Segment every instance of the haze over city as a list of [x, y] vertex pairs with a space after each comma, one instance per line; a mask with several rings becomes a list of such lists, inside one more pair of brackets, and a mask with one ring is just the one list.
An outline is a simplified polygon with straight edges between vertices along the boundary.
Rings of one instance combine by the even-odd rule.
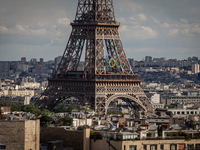
[[[136, 60], [141, 60], [148, 55], [154, 57], [164, 57], [168, 59], [173, 58], [182, 59], [186, 59], [190, 56], [195, 56], [200, 57], [199, 46], [200, 48], [200, 1], [196, 0], [186, 1], [188, 0], [170, 0], [166, 1], [154, 0], [149, 1], [145, 0], [113, 0], [114, 3], [116, 19], [122, 25], [119, 29], [121, 38], [126, 52], [127, 56]], [[78, 0], [58, 0], [60, 1], [47, 0], [40, 1], [20, 0], [16, 1], [8, 0], [6, 1], [1, 1], [0, 10], [0, 61], [12, 61], [19, 60], [23, 56], [29, 60], [32, 58], [44, 58], [45, 61], [52, 60], [56, 57], [62, 55], [68, 40], [71, 30], [70, 21], [74, 20]]]

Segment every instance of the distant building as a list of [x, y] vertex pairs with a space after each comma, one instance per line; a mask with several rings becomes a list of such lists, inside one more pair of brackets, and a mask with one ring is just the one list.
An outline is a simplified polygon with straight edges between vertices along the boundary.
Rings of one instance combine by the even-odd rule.
[[35, 81], [36, 83], [35, 78], [27, 77], [23, 77], [22, 80], [22, 82], [27, 83], [35, 83]]
[[17, 66], [18, 71], [28, 72], [29, 68], [29, 65], [18, 63]]
[[129, 63], [132, 68], [134, 65], [134, 59], [132, 58], [128, 58]]
[[10, 65], [8, 61], [1, 61], [0, 64], [0, 72], [8, 72], [10, 69]]
[[62, 56], [59, 56], [55, 58], [54, 61], [54, 71], [55, 73], [57, 69], [62, 58]]
[[0, 79], [0, 91], [2, 89], [1, 78]]
[[180, 103], [180, 104], [185, 103], [200, 103], [200, 96], [169, 96], [168, 98], [166, 97], [167, 98], [162, 98], [161, 101], [161, 103], [167, 104], [171, 104]]
[[26, 57], [21, 57], [21, 63], [24, 64], [26, 63]]
[[145, 62], [147, 63], [152, 62], [152, 57], [150, 56], [145, 56]]
[[199, 64], [192, 64], [192, 73], [197, 74], [195, 73], [199, 73]]
[[198, 61], [198, 57], [194, 56], [193, 55], [192, 60], [197, 61]]
[[29, 105], [30, 104], [30, 100], [32, 96], [1, 96], [0, 99], [0, 103], [5, 102], [11, 104], [16, 104], [25, 105]]
[[168, 109], [168, 111], [172, 112], [172, 114], [180, 116], [179, 115], [185, 116], [183, 115], [199, 115], [200, 113], [200, 109], [178, 109], [174, 108], [176, 109], [172, 108], [174, 109]]
[[33, 58], [30, 60], [30, 63], [35, 64], [37, 63], [37, 59]]
[[11, 107], [9, 106], [1, 106], [0, 108], [1, 114], [7, 114], [11, 112]]
[[42, 58], [40, 58], [40, 64], [43, 65], [43, 63], [44, 59]]
[[159, 104], [160, 102], [160, 94], [154, 93], [153, 94], [151, 97], [151, 103]]
[[39, 150], [40, 138], [40, 121], [39, 119], [35, 120], [18, 120], [18, 118], [15, 119], [17, 120], [8, 121], [10, 120], [5, 120], [1, 119], [0, 121], [0, 125], [2, 129], [0, 131], [0, 149], [11, 150]]
[[9, 90], [8, 91], [8, 95], [10, 96], [14, 96], [12, 95], [17, 96], [28, 96], [26, 95], [34, 96], [34, 90], [21, 89], [17, 90], [13, 89], [15, 90], [11, 89]]

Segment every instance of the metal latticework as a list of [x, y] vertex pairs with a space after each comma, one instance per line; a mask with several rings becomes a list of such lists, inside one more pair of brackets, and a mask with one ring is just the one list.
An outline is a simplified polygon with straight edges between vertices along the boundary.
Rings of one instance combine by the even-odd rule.
[[[144, 110], [148, 110], [153, 109], [142, 90], [140, 88], [140, 95], [136, 94], [133, 87], [139, 88], [140, 80], [133, 74], [122, 43], [118, 30], [120, 25], [116, 22], [113, 4], [113, 0], [78, 0], [78, 5], [76, 13], [75, 20], [71, 23], [72, 29], [67, 45], [60, 63], [57, 70], [53, 76], [49, 81], [48, 89], [42, 95], [48, 97], [48, 102], [52, 101], [55, 104], [69, 96], [79, 97], [82, 104], [88, 104], [95, 107], [95, 112], [101, 114], [106, 113], [109, 101], [111, 100], [108, 98], [117, 93], [119, 93], [118, 97], [114, 97], [115, 99], [119, 97], [128, 103], [132, 106], [136, 103]], [[84, 49], [85, 49], [85, 59], [84, 72], [80, 74], [76, 72]], [[109, 64], [112, 69], [112, 74], [116, 74], [114, 76], [106, 73], [105, 61], [109, 61]], [[101, 78], [101, 82], [97, 82], [98, 78]], [[107, 57], [105, 56], [105, 52], [107, 52]], [[128, 92], [124, 89], [129, 89]], [[120, 93], [124, 93], [121, 96]]]

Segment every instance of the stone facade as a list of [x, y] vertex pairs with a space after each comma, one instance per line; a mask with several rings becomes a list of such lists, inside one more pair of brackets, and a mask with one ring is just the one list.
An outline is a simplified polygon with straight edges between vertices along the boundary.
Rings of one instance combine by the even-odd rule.
[[155, 149], [153, 148], [160, 150], [160, 149], [167, 150], [173, 149], [172, 147], [177, 147], [174, 149], [178, 150], [185, 150], [186, 148], [194, 146], [194, 147], [200, 144], [200, 140], [198, 139], [194, 139], [187, 141], [184, 139], [180, 139], [162, 140], [157, 140], [159, 139], [151, 140], [135, 140], [137, 141], [129, 140], [120, 141], [110, 140], [106, 139], [108, 138], [104, 138], [101, 140], [96, 140], [95, 143], [93, 139], [91, 139], [91, 150], [108, 150], [116, 148], [114, 149], [118, 150], [127, 150], [135, 148], [134, 150], [146, 150]]
[[11, 95], [20, 96], [24, 96], [29, 95], [34, 96], [34, 90], [8, 90], [8, 96], [13, 96]]
[[39, 150], [39, 146], [40, 126], [40, 120], [15, 120], [11, 121], [1, 120], [0, 123], [0, 145], [4, 145], [6, 146], [6, 150]]

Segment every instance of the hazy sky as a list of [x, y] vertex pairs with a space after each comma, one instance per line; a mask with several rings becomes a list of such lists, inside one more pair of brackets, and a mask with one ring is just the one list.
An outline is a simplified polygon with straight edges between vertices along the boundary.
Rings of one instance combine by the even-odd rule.
[[[149, 55], [154, 58], [161, 57], [169, 58], [185, 59], [190, 56], [196, 56], [200, 58], [200, 0], [113, 0], [115, 9], [115, 13], [116, 19], [121, 25], [119, 29], [121, 38], [128, 58], [133, 58], [136, 60], [140, 60]], [[77, 6], [78, 0], [0, 0], [0, 61], [10, 61], [19, 60], [23, 57], [26, 57], [28, 61], [32, 58], [44, 58], [44, 61], [51, 60], [58, 56], [62, 55], [66, 46], [71, 30], [70, 21], [74, 20]]]

